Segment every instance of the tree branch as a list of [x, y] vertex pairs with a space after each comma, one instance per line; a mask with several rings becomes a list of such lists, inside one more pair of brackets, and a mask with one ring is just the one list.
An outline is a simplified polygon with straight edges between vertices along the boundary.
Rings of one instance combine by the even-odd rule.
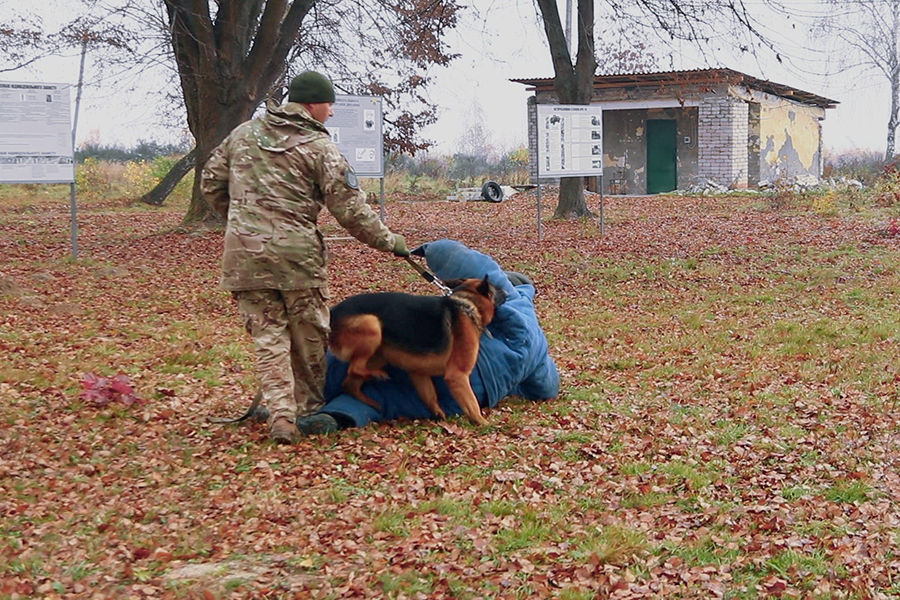
[[545, 31], [550, 48], [551, 58], [556, 75], [570, 78], [575, 77], [570, 53], [562, 24], [560, 18], [556, 0], [537, 0], [541, 13]]
[[[293, 47], [302, 23], [304, 19], [314, 4], [316, 0], [295, 0], [285, 16], [283, 9], [276, 17], [274, 13], [270, 14], [270, 5], [267, 5], [263, 18], [263, 23], [270, 19], [275, 19], [272, 33], [273, 45], [266, 53], [260, 49], [265, 47], [259, 44], [259, 37], [250, 53], [246, 66], [254, 72], [264, 74], [260, 79], [261, 85], [256, 88], [257, 97], [261, 98], [268, 90], [271, 85], [286, 70], [286, 58]], [[279, 28], [277, 19], [284, 15]]]

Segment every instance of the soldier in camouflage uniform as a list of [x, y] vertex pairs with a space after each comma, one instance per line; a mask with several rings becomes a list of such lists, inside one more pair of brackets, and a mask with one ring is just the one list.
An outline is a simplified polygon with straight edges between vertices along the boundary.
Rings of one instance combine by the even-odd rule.
[[319, 73], [308, 71], [291, 80], [287, 104], [267, 106], [267, 114], [237, 126], [214, 151], [202, 171], [201, 188], [207, 200], [226, 220], [221, 286], [234, 294], [245, 326], [255, 342], [260, 383], [264, 401], [269, 410], [269, 435], [276, 443], [293, 443], [300, 436], [295, 424], [297, 417], [313, 413], [322, 406], [329, 317], [325, 243], [316, 221], [324, 206], [355, 238], [376, 249], [408, 257], [405, 238], [390, 231], [366, 203], [355, 174], [330, 137], [323, 123], [331, 116], [335, 95], [331, 82]]

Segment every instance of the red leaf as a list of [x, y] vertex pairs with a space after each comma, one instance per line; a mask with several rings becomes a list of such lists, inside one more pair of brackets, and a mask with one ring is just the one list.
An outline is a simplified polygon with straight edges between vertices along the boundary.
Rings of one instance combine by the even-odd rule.
[[85, 401], [96, 406], [105, 406], [113, 402], [120, 402], [126, 405], [131, 405], [140, 401], [126, 374], [120, 372], [112, 378], [101, 377], [93, 373], [87, 373], [82, 380], [84, 391], [81, 396]]

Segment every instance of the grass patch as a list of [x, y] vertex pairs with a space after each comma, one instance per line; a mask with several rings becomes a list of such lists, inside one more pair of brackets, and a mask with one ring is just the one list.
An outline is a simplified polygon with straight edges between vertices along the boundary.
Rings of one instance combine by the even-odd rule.
[[407, 536], [411, 528], [416, 527], [416, 519], [410, 519], [405, 511], [387, 510], [374, 516], [372, 523], [374, 530], [382, 532], [386, 532], [398, 537], [403, 537]]
[[572, 555], [577, 559], [586, 561], [595, 560], [602, 564], [621, 565], [627, 565], [636, 557], [640, 557], [648, 553], [653, 548], [645, 532], [622, 526], [605, 526], [589, 530], [576, 546]]
[[494, 537], [493, 545], [498, 554], [503, 555], [523, 549], [538, 547], [554, 539], [554, 530], [549, 523], [543, 521], [538, 518], [526, 516], [519, 525], [513, 528], [500, 530]]
[[432, 576], [426, 574], [411, 572], [397, 573], [385, 572], [378, 576], [382, 591], [392, 597], [397, 597], [401, 595], [405, 597], [415, 596], [421, 594], [428, 595], [433, 591]]
[[741, 545], [742, 541], [738, 539], [732, 539], [721, 533], [714, 539], [708, 535], [692, 540], [676, 544], [666, 543], [659, 550], [663, 561], [669, 556], [679, 557], [688, 567], [720, 566], [730, 564], [742, 555]]
[[672, 495], [668, 493], [660, 491], [649, 490], [647, 491], [637, 491], [631, 492], [625, 495], [621, 502], [622, 507], [628, 509], [646, 509], [667, 504], [674, 499]]
[[823, 494], [826, 499], [832, 502], [852, 504], [863, 502], [874, 492], [873, 488], [866, 482], [859, 480], [842, 480], [836, 482], [825, 490]]
[[[214, 427], [203, 420], [233, 397], [247, 401], [256, 387], [254, 352], [228, 294], [216, 289], [222, 232], [177, 230], [180, 214], [91, 201], [82, 213], [85, 260], [66, 260], [67, 214], [49, 206], [0, 209], [3, 271], [31, 296], [0, 295], [2, 465], [0, 579], [24, 586], [10, 594], [77, 595], [76, 586], [106, 598], [142, 594], [144, 585], [174, 597], [262, 594], [319, 597], [587, 598], [646, 593], [682, 598], [721, 593], [725, 598], [813, 597], [817, 586], [852, 596], [849, 582], [869, 595], [892, 597], [898, 533], [882, 520], [899, 510], [880, 477], [893, 469], [900, 323], [893, 290], [900, 289], [900, 238], [881, 235], [897, 208], [844, 214], [808, 203], [759, 213], [747, 197], [610, 199], [610, 236], [598, 236], [596, 223], [546, 219], [546, 244], [532, 245], [533, 203], [389, 203], [390, 226], [421, 239], [457, 238], [534, 277], [537, 307], [563, 385], [559, 397], [542, 402], [506, 398], [490, 415], [491, 427], [472, 427], [463, 420], [382, 424], [306, 438], [289, 448], [268, 444], [265, 424]], [[415, 275], [351, 242], [330, 244], [334, 297], [371, 289], [425, 289]], [[111, 374], [127, 373], [145, 404], [96, 406], [81, 397], [83, 373]], [[207, 580], [166, 582], [166, 552], [183, 564], [251, 558], [266, 569], [256, 580], [224, 569]], [[341, 230], [326, 213], [330, 233]], [[850, 539], [857, 554], [842, 554]]]
[[700, 491], [707, 487], [715, 478], [715, 466], [710, 464], [705, 465], [693, 464], [682, 461], [672, 461], [661, 466], [659, 471], [664, 474], [675, 489], [685, 489], [693, 492]]

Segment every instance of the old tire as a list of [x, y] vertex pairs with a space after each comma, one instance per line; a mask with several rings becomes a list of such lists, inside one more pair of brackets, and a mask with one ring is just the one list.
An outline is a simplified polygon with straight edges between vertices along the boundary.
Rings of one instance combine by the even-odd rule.
[[500, 202], [503, 200], [504, 194], [500, 185], [494, 181], [488, 181], [483, 184], [481, 191], [482, 199], [492, 202]]

